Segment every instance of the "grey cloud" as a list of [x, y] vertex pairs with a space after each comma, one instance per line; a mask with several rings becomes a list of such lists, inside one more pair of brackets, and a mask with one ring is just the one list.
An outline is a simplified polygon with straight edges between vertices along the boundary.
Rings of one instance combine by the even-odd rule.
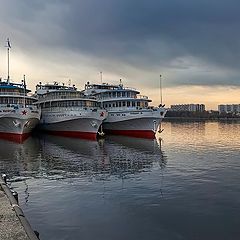
[[81, 2], [73, 1], [71, 13], [63, 18], [63, 25], [66, 30], [66, 37], [69, 37], [69, 47], [77, 48], [100, 55], [104, 54], [111, 57], [118, 57], [128, 61], [129, 56], [144, 57], [147, 61], [142, 64], [154, 64], [158, 65], [180, 56], [190, 55], [199, 58], [214, 65], [220, 65], [220, 67], [235, 68], [239, 67], [238, 60], [240, 56], [239, 36], [238, 29], [240, 21], [240, 3], [236, 1], [227, 1], [223, 2], [215, 1], [182, 1], [124, 1], [105, 0], [101, 1], [85, 1]]
[[[191, 56], [202, 61], [206, 65], [212, 66], [216, 71], [226, 69], [229, 78], [218, 73], [209, 75], [205, 72], [202, 84], [211, 85], [221, 85], [225, 84], [240, 85], [239, 77], [240, 39], [239, 27], [240, 23], [240, 2], [235, 0], [222, 1], [214, 0], [210, 1], [204, 0], [200, 1], [188, 0], [115, 0], [74, 0], [62, 1], [58, 0], [42, 1], [24, 0], [26, 1], [4, 1], [5, 9], [12, 8], [11, 26], [22, 30], [27, 29], [30, 38], [38, 43], [43, 49], [50, 46], [74, 51], [101, 58], [105, 61], [115, 61], [148, 71], [157, 71], [161, 68], [170, 69], [182, 69], [188, 72], [188, 66], [180, 63], [176, 65], [171, 64], [174, 59], [179, 59]], [[172, 84], [198, 84], [201, 74], [196, 73], [195, 78], [191, 73], [191, 78], [181, 78], [173, 80]]]

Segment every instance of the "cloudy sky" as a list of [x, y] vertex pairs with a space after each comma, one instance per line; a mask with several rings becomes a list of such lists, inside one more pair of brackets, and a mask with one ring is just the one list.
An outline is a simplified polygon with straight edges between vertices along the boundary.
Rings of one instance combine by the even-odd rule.
[[7, 75], [6, 40], [9, 36], [12, 45], [10, 73], [12, 80], [19, 81], [26, 73], [28, 86], [33, 90], [36, 83], [40, 81], [44, 83], [56, 81], [68, 83], [70, 78], [72, 83], [81, 89], [87, 81], [100, 83], [100, 72], [103, 71], [103, 82], [118, 83], [121, 77], [125, 85], [138, 88], [142, 93], [152, 98], [154, 104], [158, 104], [160, 100], [159, 92], [159, 75], [162, 74], [163, 88], [163, 99], [167, 106], [176, 103], [205, 103], [208, 109], [216, 109], [218, 103], [240, 103], [240, 1], [234, 0], [91, 0], [0, 0], [0, 43], [0, 76], [4, 77]]

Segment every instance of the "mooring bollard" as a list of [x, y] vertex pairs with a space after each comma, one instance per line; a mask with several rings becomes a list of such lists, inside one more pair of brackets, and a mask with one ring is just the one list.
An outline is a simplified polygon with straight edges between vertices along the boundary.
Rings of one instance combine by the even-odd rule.
[[18, 193], [15, 191], [12, 192], [12, 193], [14, 197], [18, 204], [19, 204], [18, 197]]
[[34, 232], [36, 235], [38, 239], [40, 239], [40, 235], [38, 231], [34, 230]]
[[5, 174], [0, 174], [0, 178], [1, 184], [0, 186], [3, 191], [6, 195], [9, 200], [12, 207], [20, 221], [20, 222], [29, 238], [29, 239], [34, 240], [39, 240], [39, 234], [37, 231], [33, 231], [32, 227], [31, 226], [25, 216], [20, 206], [19, 205], [18, 197], [18, 193], [15, 191], [9, 188], [9, 187], [6, 182], [7, 182], [7, 175]]
[[7, 182], [7, 175], [6, 174], [2, 174], [2, 179], [3, 179], [6, 184]]

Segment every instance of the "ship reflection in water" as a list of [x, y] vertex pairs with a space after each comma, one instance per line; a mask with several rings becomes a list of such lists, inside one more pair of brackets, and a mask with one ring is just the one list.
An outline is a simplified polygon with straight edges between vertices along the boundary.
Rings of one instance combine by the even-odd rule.
[[156, 140], [148, 139], [133, 138], [122, 136], [109, 136], [103, 139], [96, 141], [91, 141], [80, 139], [61, 137], [44, 134], [36, 137], [31, 137], [21, 144], [4, 140], [0, 140], [0, 144], [1, 148], [6, 150], [1, 155], [2, 159], [0, 169], [3, 173], [8, 168], [8, 174], [12, 177], [12, 181], [18, 181], [20, 176], [24, 179], [27, 177], [32, 177], [54, 179], [60, 179], [76, 177], [84, 177], [100, 179], [107, 179], [113, 176], [123, 178], [133, 177], [137, 173], [151, 171], [155, 164], [163, 169], [168, 161], [161, 150], [161, 139]]
[[0, 173], [6, 173], [10, 175], [15, 177], [26, 174], [28, 175], [34, 172], [35, 173], [39, 171], [39, 160], [40, 144], [39, 140], [35, 138], [29, 137], [28, 139], [21, 143], [15, 141], [11, 141], [2, 139], [0, 139], [0, 147], [1, 151], [0, 156], [1, 157], [0, 164]]
[[78, 140], [69, 138], [49, 136], [48, 134], [41, 137], [41, 159], [45, 159], [45, 164], [41, 163], [41, 167], [47, 176], [53, 178], [86, 177], [100, 179], [107, 179], [113, 176], [124, 178], [134, 176], [134, 174], [143, 172], [150, 171], [154, 163], [163, 166], [166, 164], [166, 157], [164, 157], [156, 140], [142, 139], [138, 139], [126, 137], [120, 137], [110, 136], [104, 139], [100, 139], [97, 141], [89, 141], [78, 139]]
[[181, 122], [164, 122], [162, 126], [165, 130], [160, 134], [162, 141], [157, 140], [112, 136], [96, 141], [91, 141], [43, 135], [27, 139], [23, 144], [18, 144], [0, 140], [0, 170], [7, 173], [11, 180], [11, 185], [19, 194], [20, 203], [31, 224], [40, 234], [40, 239], [78, 239], [91, 240], [96, 239], [113, 240], [153, 240], [164, 239], [168, 240], [187, 239], [222, 240], [229, 239], [234, 240], [239, 238], [240, 186], [239, 163], [240, 147], [240, 122]]

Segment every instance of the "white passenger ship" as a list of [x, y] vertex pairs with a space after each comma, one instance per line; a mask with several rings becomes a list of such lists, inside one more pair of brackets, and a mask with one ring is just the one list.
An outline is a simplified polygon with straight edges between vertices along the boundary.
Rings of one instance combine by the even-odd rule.
[[38, 123], [40, 119], [40, 111], [37, 106], [33, 104], [37, 99], [27, 94], [31, 91], [26, 88], [25, 74], [21, 84], [14, 83], [10, 82], [10, 73], [9, 69], [10, 67], [10, 63], [9, 59], [11, 46], [9, 38], [7, 40], [7, 58], [8, 74], [7, 79], [2, 81], [0, 77], [0, 138], [8, 139], [14, 141], [21, 142], [27, 138], [30, 134], [33, 129]]
[[8, 79], [7, 81], [0, 81], [0, 137], [3, 138], [20, 142], [26, 139], [30, 134], [33, 129], [38, 123], [40, 119], [40, 111], [34, 103], [37, 99], [31, 96], [27, 96], [30, 90], [26, 89], [25, 79], [22, 84], [10, 83]]
[[59, 85], [56, 81], [55, 83], [42, 85], [41, 83], [36, 86], [36, 93], [38, 97], [38, 104], [41, 108], [42, 112], [42, 117], [40, 123], [40, 129], [44, 130], [52, 134], [57, 135], [80, 138], [92, 139], [96, 139], [99, 128], [103, 121], [107, 116], [106, 110], [98, 108], [98, 104], [97, 100], [92, 97], [88, 97], [84, 95], [83, 91], [78, 91], [75, 86], [69, 86]]
[[130, 136], [148, 138], [154, 138], [156, 132], [160, 130], [160, 124], [166, 113], [164, 106], [154, 107], [149, 106], [150, 99], [146, 96], [139, 95], [140, 92], [132, 88], [124, 87], [120, 80], [120, 85], [113, 85], [105, 83], [101, 84], [91, 84], [88, 82], [85, 86], [85, 93], [96, 98], [99, 102], [101, 106], [108, 111], [108, 117], [104, 120], [103, 127], [103, 131], [107, 133], [122, 135], [126, 135]]

